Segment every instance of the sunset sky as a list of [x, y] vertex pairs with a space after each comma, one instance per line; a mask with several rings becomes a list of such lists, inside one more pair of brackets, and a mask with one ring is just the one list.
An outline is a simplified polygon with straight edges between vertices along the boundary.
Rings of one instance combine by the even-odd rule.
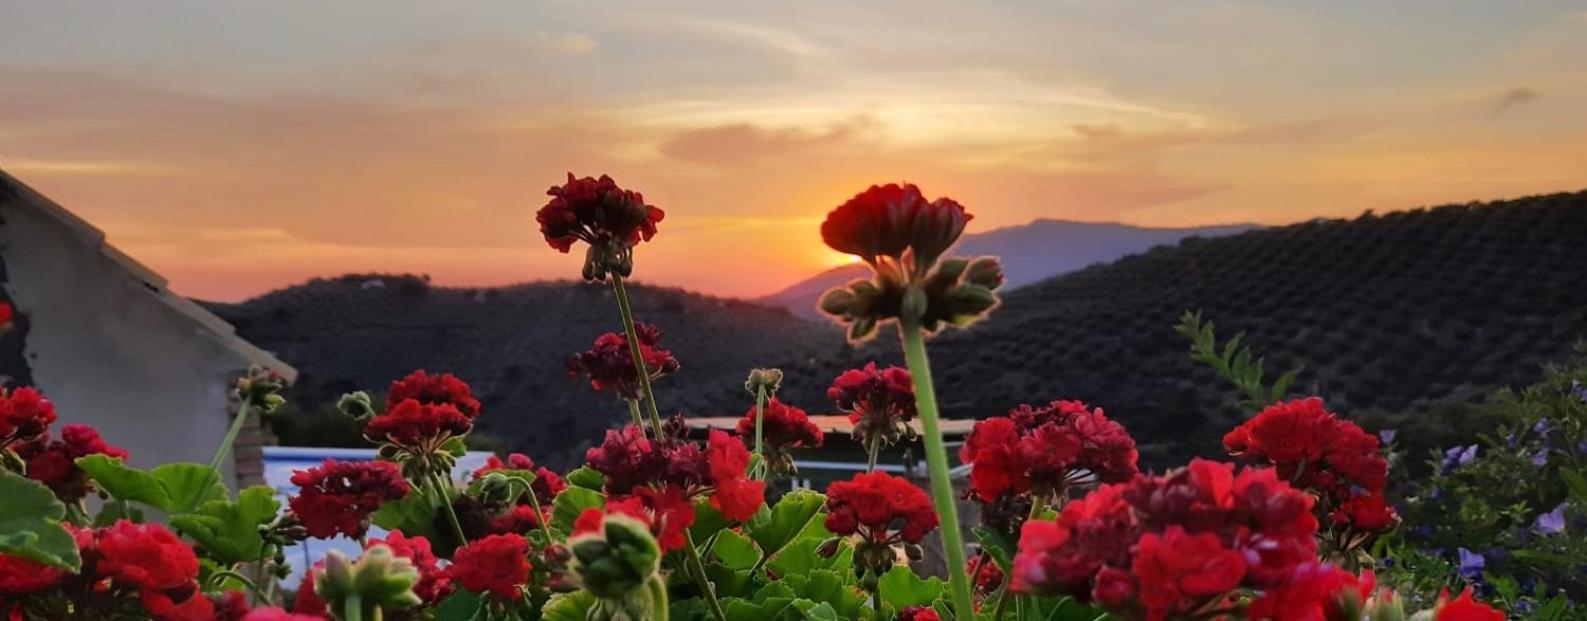
[[1165, 226], [1245, 222], [1269, 223], [1587, 188], [1587, 9], [1579, 2], [881, 2], [806, 0], [795, 2], [79, 2], [0, 0], [0, 166], [107, 231], [111, 242], [166, 276], [181, 294], [235, 300], [311, 278], [355, 271], [428, 272], [439, 284], [476, 285], [577, 277], [580, 256], [559, 255], [541, 241], [532, 217], [564, 174], [609, 174], [669, 213], [658, 237], [639, 251], [637, 279], [726, 295], [763, 295], [843, 260], [820, 244], [817, 226], [825, 212], [871, 183], [908, 179], [970, 207], [975, 232], [1045, 217]]

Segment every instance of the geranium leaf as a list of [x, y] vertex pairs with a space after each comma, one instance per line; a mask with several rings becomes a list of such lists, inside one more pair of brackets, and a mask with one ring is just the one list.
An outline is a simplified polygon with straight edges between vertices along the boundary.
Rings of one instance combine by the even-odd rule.
[[595, 599], [589, 592], [580, 590], [568, 593], [556, 594], [549, 599], [542, 610], [541, 621], [587, 621], [589, 610], [595, 605]]
[[711, 551], [726, 567], [736, 570], [747, 570], [755, 566], [762, 557], [762, 553], [755, 543], [742, 535], [729, 530], [720, 532]]
[[579, 487], [596, 491], [600, 491], [604, 488], [605, 478], [601, 473], [587, 466], [582, 466], [569, 472], [564, 478], [570, 486]]
[[982, 547], [994, 560], [1000, 569], [1006, 572], [1012, 571], [1012, 560], [1017, 547], [1000, 532], [984, 527], [977, 527], [972, 530], [977, 537]]
[[165, 487], [152, 473], [126, 466], [120, 459], [101, 454], [96, 454], [78, 458], [75, 463], [91, 477], [99, 488], [117, 500], [139, 502], [168, 512], [173, 500]]
[[803, 616], [807, 621], [839, 621], [839, 612], [828, 602], [817, 603], [808, 599], [795, 600], [792, 604]]
[[173, 516], [170, 520], [171, 525], [201, 544], [207, 556], [223, 565], [259, 560], [264, 550], [264, 542], [258, 528], [275, 518], [280, 508], [279, 502], [275, 500], [273, 489], [265, 486], [255, 486], [241, 490], [236, 502], [223, 500], [206, 502], [196, 513]]
[[432, 493], [419, 489], [415, 489], [402, 499], [385, 502], [372, 516], [372, 523], [389, 531], [399, 531], [408, 536], [424, 536], [430, 541], [437, 556], [449, 558], [456, 545], [454, 536], [442, 537], [435, 526], [439, 508]]
[[0, 552], [17, 556], [41, 563], [74, 571], [79, 568], [80, 560], [74, 537], [60, 525], [66, 510], [46, 485], [0, 469], [0, 537]]
[[[458, 589], [455, 593], [444, 600], [436, 608], [435, 621], [468, 621], [477, 618], [482, 602], [481, 596], [463, 589]], [[545, 619], [551, 619], [547, 615]], [[582, 615], [578, 619], [583, 620]]]
[[[861, 609], [865, 606], [867, 596], [854, 585], [844, 581], [836, 571], [820, 569], [803, 574], [792, 574], [783, 576], [783, 580], [799, 597], [828, 604], [843, 618], [859, 618]], [[805, 611], [808, 618], [810, 612]]]
[[169, 500], [169, 504], [160, 508], [170, 514], [191, 513], [208, 501], [226, 499], [227, 492], [218, 473], [211, 469], [208, 465], [182, 462], [165, 464], [156, 467], [149, 472], [165, 490]]
[[694, 503], [695, 522], [689, 529], [696, 541], [703, 541], [720, 531], [726, 529], [729, 525], [728, 521], [721, 513], [711, 506], [708, 499], [702, 498]]
[[606, 499], [600, 493], [580, 487], [568, 487], [556, 496], [553, 502], [552, 525], [563, 532], [572, 532], [574, 523], [580, 514], [591, 508], [603, 508]]
[[945, 589], [945, 583], [939, 578], [922, 579], [906, 566], [896, 566], [880, 578], [878, 589], [884, 602], [898, 609], [910, 606], [929, 605], [941, 597]]
[[797, 491], [784, 496], [768, 511], [763, 511], [745, 524], [744, 529], [768, 557], [774, 557], [780, 552], [823, 513], [825, 498], [822, 494], [810, 491]]

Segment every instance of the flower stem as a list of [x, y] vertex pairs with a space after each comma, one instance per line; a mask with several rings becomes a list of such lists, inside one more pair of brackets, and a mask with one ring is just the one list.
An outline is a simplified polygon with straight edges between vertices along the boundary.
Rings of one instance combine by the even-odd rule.
[[241, 401], [238, 412], [232, 422], [227, 434], [217, 448], [210, 464], [210, 469], [219, 474], [221, 465], [238, 437], [251, 409], [251, 398], [244, 396]]
[[628, 405], [632, 424], [643, 429], [645, 423], [637, 400], [625, 399]]
[[439, 498], [457, 541], [459, 547], [466, 545], [468, 541], [461, 527], [459, 519], [453, 507], [450, 495], [447, 491], [448, 486], [443, 484], [443, 477], [438, 473], [431, 473], [430, 482]]
[[644, 362], [641, 348], [630, 303], [622, 277], [612, 272], [611, 280], [619, 306], [623, 325], [643, 397], [647, 403], [649, 414], [656, 438], [661, 438], [664, 434], [661, 419], [651, 386], [649, 371]]
[[769, 471], [763, 448], [763, 419], [766, 400], [766, 390], [764, 386], [757, 386], [754, 454], [760, 458], [757, 468], [758, 479], [763, 480], [767, 477], [763, 476]]
[[868, 460], [866, 472], [870, 473], [875, 471], [878, 460], [880, 450], [880, 446], [882, 437], [879, 433], [873, 433], [868, 441]]
[[686, 544], [685, 548], [691, 568], [691, 573], [694, 573], [704, 597], [717, 621], [726, 621], [726, 616], [715, 594], [714, 587], [707, 576], [702, 559], [696, 547], [692, 533], [685, 528]]
[[917, 409], [922, 423], [926, 457], [930, 474], [932, 497], [941, 522], [940, 526], [956, 618], [966, 620], [973, 617], [974, 612], [971, 588], [965, 569], [965, 553], [956, 504], [949, 473], [948, 456], [940, 428], [940, 420], [931, 372], [920, 327], [911, 321], [899, 321], [899, 329], [906, 362], [912, 377]]
[[355, 593], [348, 595], [344, 602], [343, 613], [341, 621], [362, 621], [362, 605], [360, 596]]

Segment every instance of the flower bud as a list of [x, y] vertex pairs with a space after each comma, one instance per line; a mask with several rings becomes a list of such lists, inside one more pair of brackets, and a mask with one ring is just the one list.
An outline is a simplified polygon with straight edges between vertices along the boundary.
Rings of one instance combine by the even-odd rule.
[[361, 420], [374, 414], [374, 409], [371, 397], [364, 390], [341, 395], [336, 404], [336, 408], [342, 413], [356, 420]]
[[356, 563], [352, 562], [339, 550], [332, 550], [326, 554], [324, 567], [313, 577], [316, 594], [328, 604], [331, 610], [343, 611], [348, 600], [356, 597], [366, 617], [373, 617], [375, 609], [396, 610], [418, 606], [422, 601], [412, 590], [420, 574], [409, 559], [396, 556], [387, 545], [370, 546]]
[[901, 304], [900, 313], [901, 318], [909, 320], [917, 321], [926, 315], [929, 304], [926, 292], [920, 286], [910, 286], [905, 289]]
[[252, 365], [234, 384], [233, 397], [241, 401], [245, 401], [263, 413], [269, 413], [286, 401], [277, 394], [285, 388], [285, 382], [278, 373], [259, 365]]
[[946, 300], [950, 308], [951, 316], [950, 321], [959, 326], [967, 325], [984, 317], [985, 313], [995, 307], [999, 303], [996, 294], [984, 286], [972, 284], [963, 284], [948, 293]]
[[758, 395], [762, 389], [769, 395], [774, 395], [777, 391], [783, 378], [783, 372], [779, 369], [770, 368], [766, 369], [754, 369], [750, 372], [744, 388], [752, 395]]
[[572, 557], [569, 563], [570, 574], [575, 582], [602, 600], [623, 600], [642, 588], [659, 572], [661, 553], [660, 547], [644, 522], [625, 515], [606, 515], [599, 531], [575, 536], [568, 542]]
[[1004, 283], [1005, 278], [999, 258], [994, 256], [982, 256], [977, 258], [970, 262], [966, 279], [969, 283], [992, 289], [996, 289]]
[[938, 266], [935, 273], [951, 280], [957, 280], [969, 265], [969, 260], [958, 257], [951, 257], [941, 261]]
[[844, 316], [848, 315], [855, 301], [855, 296], [848, 288], [835, 288], [827, 291], [820, 300], [819, 306], [822, 311], [831, 315]]

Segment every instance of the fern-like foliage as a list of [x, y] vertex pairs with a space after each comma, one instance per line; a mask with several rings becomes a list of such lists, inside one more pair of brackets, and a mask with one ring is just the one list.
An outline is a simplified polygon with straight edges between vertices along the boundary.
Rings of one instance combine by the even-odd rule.
[[1185, 311], [1174, 330], [1191, 341], [1190, 357], [1193, 361], [1209, 366], [1222, 378], [1232, 383], [1244, 393], [1244, 398], [1236, 406], [1249, 413], [1254, 413], [1273, 403], [1283, 399], [1300, 370], [1292, 370], [1278, 376], [1270, 386], [1265, 382], [1264, 359], [1255, 356], [1249, 347], [1241, 347], [1245, 332], [1236, 334], [1219, 348], [1212, 321], [1203, 321], [1199, 311]]

